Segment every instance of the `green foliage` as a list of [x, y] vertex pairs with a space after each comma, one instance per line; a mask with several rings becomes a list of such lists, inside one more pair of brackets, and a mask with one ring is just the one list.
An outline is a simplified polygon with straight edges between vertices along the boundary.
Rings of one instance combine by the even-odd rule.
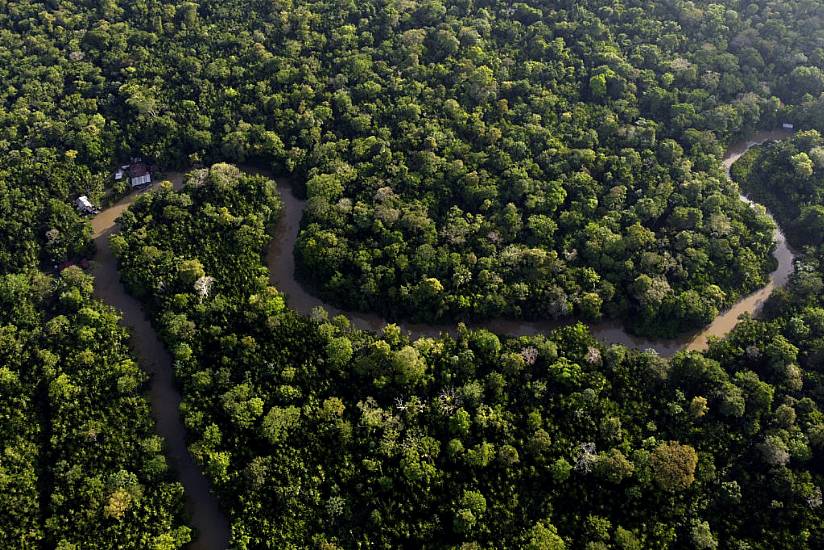
[[[296, 174], [310, 199], [297, 251], [299, 273], [335, 303], [426, 321], [507, 316], [527, 318], [622, 318], [635, 332], [665, 336], [705, 324], [712, 314], [763, 283], [770, 267], [768, 223], [741, 203], [716, 166], [724, 143], [759, 126], [773, 126], [784, 117], [807, 121], [824, 119], [817, 13], [799, 0], [775, 9], [754, 4], [637, 0], [626, 6], [607, 0], [546, 3], [411, 3], [206, 0], [199, 2], [138, 4], [65, 2], [46, 11], [32, 0], [5, 0], [0, 21], [3, 89], [0, 93], [0, 203], [3, 269], [59, 264], [86, 251], [85, 225], [64, 208], [81, 193], [104, 200], [103, 173], [117, 160], [139, 154], [163, 167], [223, 161], [253, 163]], [[652, 308], [634, 289], [640, 275], [669, 286], [660, 304]], [[824, 215], [813, 209], [806, 216], [823, 224]]]
[[655, 481], [665, 491], [673, 491], [684, 490], [690, 487], [694, 481], [695, 471], [698, 461], [698, 456], [693, 448], [688, 445], [682, 445], [676, 442], [661, 443], [650, 455], [650, 463]]
[[817, 129], [798, 133], [793, 139], [772, 143], [749, 153], [733, 166], [733, 175], [752, 195], [754, 199], [765, 204], [784, 228], [790, 241], [797, 246], [809, 245], [818, 246], [824, 244], [824, 209], [824, 165], [822, 156], [824, 141]]
[[264, 418], [261, 424], [262, 435], [268, 442], [274, 445], [280, 443], [286, 436], [291, 428], [295, 428], [299, 425], [300, 409], [296, 407], [292, 406], [284, 408], [273, 406]]
[[[180, 548], [190, 540], [190, 529], [183, 524], [183, 492], [180, 484], [171, 480], [160, 440], [154, 434], [148, 401], [142, 392], [146, 378], [128, 349], [128, 335], [115, 311], [90, 298], [92, 279], [76, 268], [67, 268], [56, 280], [39, 274], [0, 276], [0, 387], [3, 402], [0, 471], [1, 541], [6, 548], [39, 546], [144, 547], [162, 539], [167, 548]], [[67, 295], [77, 296], [69, 301], [55, 298]]]
[[[53, 269], [64, 262], [88, 255], [91, 248], [91, 229], [77, 212], [72, 203], [80, 194], [100, 195], [102, 188], [101, 178], [93, 176], [88, 168], [60, 155], [52, 149], [26, 150], [0, 154], [0, 264], [0, 274], [40, 268]], [[0, 151], [4, 150], [0, 137]], [[0, 120], [2, 120], [2, 110], [0, 106]]]
[[[137, 204], [125, 224], [123, 270], [135, 288], [151, 288], [147, 302], [156, 319], [186, 318], [189, 328], [164, 333], [170, 348], [177, 350], [176, 374], [183, 387], [186, 422], [192, 434], [191, 448], [214, 484], [233, 525], [233, 539], [238, 546], [307, 547], [322, 539], [344, 547], [368, 543], [383, 547], [462, 545], [562, 548], [575, 546], [635, 548], [733, 543], [793, 547], [803, 538], [810, 549], [823, 540], [816, 494], [823, 477], [813, 462], [824, 447], [817, 396], [800, 388], [796, 378], [813, 376], [793, 338], [779, 334], [781, 324], [748, 320], [706, 354], [680, 353], [672, 361], [619, 347], [604, 348], [579, 324], [546, 335], [513, 339], [461, 327], [455, 335], [411, 341], [392, 324], [378, 334], [359, 331], [340, 318], [302, 317], [287, 309], [247, 308], [250, 298], [265, 293], [265, 282], [255, 279], [227, 287], [195, 308], [192, 287], [158, 288], [152, 281], [174, 279], [176, 261], [137, 261], [144, 247], [157, 248], [156, 258], [196, 257], [219, 280], [239, 256], [209, 256], [219, 246], [243, 251], [235, 242], [244, 232], [209, 231], [207, 216], [192, 216], [190, 237], [184, 237], [166, 206], [189, 196], [191, 211], [224, 209], [223, 196], [187, 189], [178, 195], [163, 191]], [[811, 309], [786, 327], [808, 339], [824, 333], [824, 316]], [[260, 199], [253, 186], [233, 198], [234, 209], [247, 210]], [[250, 271], [263, 262], [261, 246], [243, 252], [243, 269]], [[787, 483], [776, 486], [777, 474]]]
[[558, 534], [557, 530], [551, 523], [542, 521], [535, 524], [527, 533], [525, 543], [525, 548], [532, 550], [566, 550], [566, 545], [563, 540]]
[[[743, 293], [764, 283], [771, 264], [772, 222], [742, 202], [717, 165], [725, 142], [788, 119], [803, 128], [824, 128], [821, 15], [815, 3], [656, 0], [528, 2], [331, 2], [207, 0], [196, 2], [0, 2], [0, 543], [4, 547], [180, 547], [191, 537], [182, 521], [181, 486], [171, 480], [141, 392], [144, 386], [115, 313], [90, 298], [92, 283], [76, 269], [51, 278], [35, 272], [89, 254], [90, 229], [70, 204], [80, 193], [104, 201], [104, 174], [117, 159], [140, 155], [162, 166], [244, 161], [295, 174], [309, 199], [296, 253], [300, 274], [338, 304], [425, 320], [493, 317], [623, 319], [638, 333], [668, 335], [704, 324]], [[742, 186], [771, 208], [793, 242], [806, 248], [788, 289], [774, 294], [761, 321], [747, 319], [705, 354], [681, 354], [672, 361], [594, 342], [581, 325], [525, 339], [505, 339], [482, 331], [411, 342], [395, 328], [379, 336], [354, 330], [347, 323], [301, 318], [285, 308], [284, 297], [268, 285], [260, 256], [280, 207], [272, 182], [222, 163], [193, 173], [183, 194], [166, 189], [145, 195], [121, 220], [125, 234], [112, 240], [128, 287], [142, 299], [174, 356], [193, 453], [213, 480], [233, 527], [235, 548], [353, 547], [824, 548], [821, 499], [824, 425], [820, 409], [824, 352], [823, 143], [816, 133], [801, 133], [794, 140], [751, 153], [733, 169]]]

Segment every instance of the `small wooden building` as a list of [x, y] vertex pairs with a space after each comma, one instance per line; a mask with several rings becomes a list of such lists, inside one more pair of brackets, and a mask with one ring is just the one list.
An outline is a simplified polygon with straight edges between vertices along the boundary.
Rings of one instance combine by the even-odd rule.
[[151, 173], [147, 165], [141, 162], [133, 162], [129, 168], [130, 184], [133, 189], [146, 186], [152, 183]]

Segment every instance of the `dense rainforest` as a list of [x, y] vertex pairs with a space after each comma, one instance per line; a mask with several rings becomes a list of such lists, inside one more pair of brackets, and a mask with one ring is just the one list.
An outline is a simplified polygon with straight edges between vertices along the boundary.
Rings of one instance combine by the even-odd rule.
[[96, 171], [111, 166], [113, 159], [139, 153], [164, 165], [217, 161], [257, 162], [299, 175], [311, 202], [296, 252], [301, 275], [326, 297], [340, 304], [420, 320], [506, 316], [534, 318], [625, 318], [636, 332], [666, 336], [704, 324], [743, 293], [763, 284], [770, 267], [770, 223], [743, 205], [717, 168], [717, 157], [731, 137], [795, 116], [797, 110], [824, 111], [814, 100], [824, 89], [819, 6], [814, 2], [552, 2], [292, 2], [35, 2], [2, 0], [0, 40], [3, 53], [0, 150], [57, 148], [60, 154]]
[[37, 272], [0, 275], [0, 500], [0, 545], [4, 548], [143, 548], [174, 549], [191, 540], [190, 530], [183, 521], [183, 488], [171, 477], [163, 452], [164, 441], [154, 432], [148, 401], [142, 393], [145, 376], [130, 353], [127, 333], [118, 323], [118, 313], [90, 297], [93, 281], [77, 267], [65, 268], [57, 279]]
[[821, 484], [824, 480], [824, 416], [818, 406], [823, 388], [824, 324], [820, 274], [796, 276], [784, 304], [771, 306], [769, 321], [746, 320], [705, 354], [682, 352], [669, 362], [655, 354], [599, 345], [580, 323], [544, 336], [505, 339], [483, 330], [409, 341], [394, 324], [375, 335], [353, 328], [345, 317], [301, 317], [285, 307], [283, 296], [267, 284], [261, 251], [278, 206], [271, 181], [220, 164], [207, 171], [194, 171], [180, 194], [168, 188], [141, 198], [122, 219], [123, 233], [113, 239], [124, 277], [135, 294], [145, 298], [175, 362], [184, 397], [182, 410], [194, 453], [213, 482], [232, 522], [232, 543], [239, 548], [467, 547], [592, 548], [816, 548], [824, 544]]
[[[824, 8], [817, 0], [613, 0], [496, 2], [489, 0], [199, 0], [0, 0], [0, 546], [7, 548], [180, 548], [192, 538], [182, 492], [150, 415], [146, 375], [139, 369], [118, 312], [92, 298], [93, 278], [70, 264], [94, 257], [90, 225], [72, 206], [79, 194], [104, 205], [128, 192], [126, 181], [111, 182], [111, 169], [137, 155], [167, 170], [195, 168], [181, 193], [166, 185], [142, 196], [122, 218], [123, 234], [112, 238], [127, 288], [143, 301], [174, 360], [191, 451], [212, 483], [232, 527], [233, 548], [459, 547], [464, 548], [824, 548], [824, 414], [824, 139]], [[282, 209], [272, 180], [227, 162], [292, 177], [295, 193], [309, 199], [295, 253], [300, 278], [333, 304], [426, 322], [491, 318], [619, 319], [638, 334], [668, 336], [705, 324], [739, 297], [764, 284], [774, 264], [771, 219], [738, 199], [739, 188], [768, 207], [800, 253], [790, 285], [775, 292], [758, 320], [748, 319], [704, 353], [683, 352], [671, 359], [597, 342], [580, 322], [548, 334], [515, 339], [471, 330], [412, 341], [393, 324], [376, 334], [357, 330], [344, 317], [298, 316], [269, 280], [261, 254]], [[718, 165], [727, 143], [784, 121], [803, 129], [791, 140], [755, 149], [734, 166], [732, 184]]]
[[775, 142], [749, 152], [734, 165], [732, 175], [753, 199], [767, 206], [787, 233], [790, 242], [799, 248], [810, 247], [813, 251], [824, 244], [824, 140], [818, 130], [798, 132], [792, 139]]

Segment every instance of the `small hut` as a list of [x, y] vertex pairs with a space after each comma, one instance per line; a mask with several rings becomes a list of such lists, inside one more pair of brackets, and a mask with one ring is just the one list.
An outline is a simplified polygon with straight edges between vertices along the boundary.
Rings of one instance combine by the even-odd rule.
[[147, 165], [140, 161], [132, 163], [129, 168], [130, 184], [133, 189], [146, 186], [152, 183], [151, 173]]

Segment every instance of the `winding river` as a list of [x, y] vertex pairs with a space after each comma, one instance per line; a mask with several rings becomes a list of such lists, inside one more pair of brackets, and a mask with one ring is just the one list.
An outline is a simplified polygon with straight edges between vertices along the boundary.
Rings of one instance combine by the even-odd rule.
[[[141, 366], [150, 376], [149, 399], [158, 434], [165, 440], [166, 454], [171, 467], [184, 487], [187, 514], [198, 538], [189, 547], [198, 550], [223, 550], [229, 546], [229, 526], [218, 505], [216, 497], [212, 494], [210, 484], [188, 451], [186, 444], [186, 432], [179, 413], [180, 394], [174, 381], [172, 359], [151, 325], [139, 301], [128, 294], [120, 281], [117, 263], [109, 243], [109, 237], [118, 231], [115, 221], [135, 200], [141, 193], [132, 193], [111, 207], [103, 211], [92, 220], [93, 236], [97, 249], [97, 253], [91, 269], [95, 278], [94, 295], [118, 310], [122, 316], [122, 323], [130, 329], [133, 348]], [[183, 178], [174, 177], [175, 187], [180, 189]]]
[[[128, 294], [120, 281], [117, 264], [109, 243], [109, 237], [119, 231], [115, 221], [135, 200], [140, 193], [132, 193], [95, 217], [92, 222], [97, 255], [92, 265], [92, 273], [96, 279], [94, 295], [121, 312], [123, 323], [131, 329], [133, 345], [142, 368], [151, 376], [149, 396], [158, 433], [165, 439], [167, 456], [186, 493], [186, 509], [198, 537], [190, 548], [222, 550], [229, 546], [230, 529], [207, 480], [186, 448], [186, 432], [179, 414], [180, 394], [175, 383], [171, 357], [151, 325], [140, 303]], [[592, 333], [604, 343], [618, 343], [638, 349], [652, 349], [667, 357], [682, 349], [700, 350], [706, 348], [708, 336], [725, 336], [735, 325], [740, 315], [757, 312], [774, 288], [784, 286], [793, 270], [794, 255], [779, 228], [775, 234], [777, 245], [774, 253], [779, 265], [766, 286], [743, 298], [716, 318], [710, 325], [695, 333], [671, 340], [650, 340], [629, 335], [617, 322], [598, 323], [590, 326]], [[380, 330], [388, 321], [375, 314], [341, 310], [308, 293], [295, 278], [293, 251], [306, 202], [294, 197], [287, 182], [280, 181], [277, 187], [285, 208], [267, 252], [271, 283], [286, 294], [290, 306], [302, 314], [309, 314], [316, 307], [322, 307], [332, 315], [345, 314], [359, 329]], [[560, 325], [555, 321], [533, 322], [502, 319], [496, 319], [471, 325], [475, 328], [484, 328], [499, 334], [517, 336], [548, 332]], [[730, 166], [752, 146], [771, 140], [787, 138], [790, 131], [759, 132], [752, 139], [732, 145], [723, 161], [729, 175]], [[400, 326], [414, 338], [455, 332], [455, 324], [428, 325], [400, 322]], [[171, 179], [176, 189], [182, 188], [182, 175], [174, 174]]]
[[[756, 314], [775, 288], [785, 285], [793, 269], [794, 254], [788, 246], [781, 229], [775, 231], [776, 247], [774, 253], [779, 265], [771, 275], [767, 285], [741, 299], [719, 315], [711, 324], [701, 330], [672, 339], [649, 339], [630, 335], [617, 320], [590, 324], [590, 330], [595, 337], [606, 344], [621, 344], [638, 349], [653, 349], [663, 356], [671, 356], [682, 349], [705, 350], [710, 336], [725, 336], [737, 323], [740, 316], [745, 313]], [[288, 182], [278, 181], [278, 191], [285, 207], [267, 252], [267, 260], [272, 284], [286, 294], [289, 306], [302, 314], [309, 314], [315, 307], [322, 307], [332, 315], [344, 314], [354, 325], [362, 329], [377, 331], [387, 324], [387, 320], [376, 314], [341, 309], [326, 303], [308, 292], [295, 277], [295, 264], [293, 252], [306, 202], [294, 196]], [[518, 336], [546, 333], [562, 325], [560, 321], [525, 321], [500, 318], [468, 325], [473, 328], [484, 328], [501, 335]], [[732, 164], [751, 147], [772, 140], [784, 139], [793, 134], [788, 131], [777, 130], [757, 133], [749, 140], [736, 143], [728, 149], [723, 161], [728, 178]], [[455, 334], [456, 324], [424, 324], [397, 322], [399, 326], [413, 337], [436, 336], [442, 333]], [[742, 199], [752, 204], [748, 198], [742, 195]]]

